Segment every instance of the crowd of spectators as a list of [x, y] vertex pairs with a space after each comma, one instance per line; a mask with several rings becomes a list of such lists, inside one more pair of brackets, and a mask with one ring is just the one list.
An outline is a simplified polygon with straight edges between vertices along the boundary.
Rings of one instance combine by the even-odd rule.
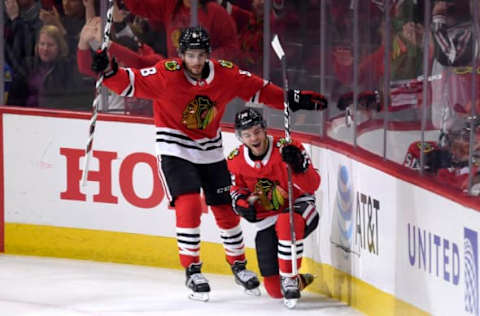
[[[389, 12], [385, 12], [384, 1], [378, 0], [361, 1], [341, 0], [272, 0], [270, 13], [265, 14], [265, 0], [198, 0], [197, 22], [210, 32], [213, 57], [233, 61], [243, 69], [271, 79], [275, 83], [282, 85], [280, 64], [270, 51], [264, 52], [264, 17], [269, 16], [271, 33], [280, 33], [287, 55], [288, 67], [287, 72], [291, 86], [320, 91], [328, 97], [331, 104], [340, 104], [329, 109], [329, 120], [352, 110], [354, 81], [359, 95], [357, 119], [383, 119], [388, 111], [390, 120], [420, 122], [425, 95], [427, 95], [428, 123], [444, 137], [424, 146], [440, 151], [450, 151], [450, 155], [440, 154], [430, 155], [426, 162], [431, 163], [433, 156], [438, 160], [430, 170], [436, 174], [447, 174], [439, 169], [450, 169], [449, 178], [465, 166], [465, 154], [461, 163], [453, 148], [459, 148], [455, 142], [445, 142], [446, 137], [464, 139], [472, 118], [472, 111], [480, 112], [480, 56], [472, 0], [431, 0], [431, 12], [425, 12], [425, 0], [392, 0]], [[4, 0], [4, 61], [5, 103], [9, 105], [90, 111], [94, 96], [96, 75], [90, 69], [92, 53], [100, 47], [102, 32], [101, 7], [108, 1], [96, 0]], [[121, 66], [138, 68], [149, 67], [164, 58], [177, 56], [178, 38], [182, 29], [191, 24], [191, 0], [115, 0], [109, 55], [115, 57]], [[99, 109], [106, 112], [151, 116], [151, 101], [121, 97], [107, 90], [107, 103]], [[270, 74], [264, 74], [264, 60], [270, 60]], [[384, 80], [390, 81], [388, 96], [384, 97]], [[410, 161], [404, 166], [418, 168], [420, 164]], [[391, 18], [387, 37], [386, 14]], [[425, 26], [425, 18], [428, 14], [432, 23]], [[465, 180], [453, 182], [463, 182], [458, 187], [465, 191]], [[418, 139], [409, 148], [419, 148]], [[423, 85], [425, 75], [429, 77], [427, 86]], [[353, 77], [356, 62], [358, 78]], [[477, 150], [473, 154], [474, 158], [480, 155]], [[391, 54], [385, 58], [387, 50]], [[478, 77], [474, 86], [474, 76]]]

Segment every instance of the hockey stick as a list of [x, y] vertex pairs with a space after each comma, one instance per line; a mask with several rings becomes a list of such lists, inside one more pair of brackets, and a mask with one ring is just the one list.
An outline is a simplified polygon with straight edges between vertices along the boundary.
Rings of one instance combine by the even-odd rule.
[[[104, 77], [102, 72], [99, 76], [96, 82], [96, 95], [92, 105], [92, 115], [90, 120], [89, 135], [85, 151], [85, 158], [83, 171], [81, 181], [81, 185], [85, 186], [87, 182], [87, 178], [89, 166], [89, 162], [92, 154], [93, 138], [95, 130], [96, 122], [98, 114], [98, 107], [100, 102], [101, 96], [101, 88], [103, 81]], [[102, 51], [107, 48], [110, 42], [110, 31], [112, 23], [113, 17], [114, 0], [108, 0], [108, 9], [106, 15], [106, 23], [104, 28], [103, 41], [101, 47]]]
[[[290, 131], [290, 114], [288, 100], [288, 80], [286, 70], [286, 59], [284, 51], [279, 40], [278, 35], [274, 35], [274, 37], [271, 44], [277, 56], [281, 60], [283, 83], [284, 87], [284, 122], [285, 138], [288, 144], [291, 142]], [[288, 185], [289, 216], [290, 224], [291, 246], [291, 255], [292, 275], [295, 276], [298, 274], [297, 267], [297, 253], [296, 240], [294, 220], [293, 201], [293, 193], [292, 172], [291, 168], [287, 163]]]

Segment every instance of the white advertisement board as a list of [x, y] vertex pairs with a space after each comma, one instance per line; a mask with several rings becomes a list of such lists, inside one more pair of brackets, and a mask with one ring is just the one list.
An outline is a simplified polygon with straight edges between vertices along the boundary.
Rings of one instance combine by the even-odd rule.
[[321, 190], [316, 194], [323, 210], [319, 228], [314, 236], [307, 241], [307, 256], [318, 262], [329, 264], [379, 289], [434, 315], [479, 315], [478, 280], [478, 233], [480, 229], [480, 214], [424, 189], [417, 187], [358, 162], [344, 155], [323, 148], [313, 147], [312, 159], [322, 175]]
[[[311, 152], [313, 164], [319, 169], [322, 179], [321, 187], [317, 194], [317, 204], [322, 214], [318, 229], [306, 240], [305, 255], [322, 264], [329, 265], [369, 284], [379, 290], [435, 315], [479, 315], [478, 236], [480, 229], [480, 214], [429, 191], [399, 179], [330, 149], [304, 144]], [[80, 186], [88, 124], [88, 120], [3, 113], [4, 212], [6, 222], [67, 227], [171, 237], [175, 237], [175, 220], [173, 210], [169, 209], [162, 185], [157, 176], [154, 146], [155, 128], [150, 124], [98, 121], [96, 130], [87, 188]], [[212, 215], [205, 213], [202, 219], [202, 240], [221, 243]], [[222, 133], [226, 156], [238, 143], [233, 133]], [[243, 221], [247, 247], [254, 247], [254, 227]]]
[[[168, 208], [168, 203], [163, 187], [157, 175], [156, 156], [154, 150], [155, 129], [153, 125], [116, 122], [97, 121], [97, 124], [87, 186], [81, 186], [80, 182], [84, 161], [84, 148], [87, 138], [88, 124], [87, 120], [10, 114], [4, 114], [3, 119], [4, 134], [5, 222], [68, 227], [144, 234], [158, 236], [175, 237], [175, 219], [173, 210]], [[202, 219], [202, 240], [220, 243], [217, 227], [211, 215], [203, 214]], [[233, 134], [223, 133], [225, 151], [227, 155], [238, 143]], [[254, 232], [252, 227], [243, 223], [247, 246], [253, 247]]]

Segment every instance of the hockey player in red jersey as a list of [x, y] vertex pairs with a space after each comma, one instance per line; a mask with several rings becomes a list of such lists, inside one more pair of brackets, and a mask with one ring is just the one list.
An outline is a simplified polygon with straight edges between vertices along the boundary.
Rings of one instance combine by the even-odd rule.
[[320, 176], [313, 167], [305, 150], [301, 144], [296, 142], [286, 143], [285, 139], [266, 135], [266, 124], [259, 112], [250, 108], [237, 113], [235, 119], [236, 135], [243, 144], [232, 151], [227, 160], [232, 177], [232, 185], [230, 191], [232, 198], [233, 209], [248, 221], [255, 223], [258, 230], [255, 239], [259, 267], [264, 280], [265, 288], [271, 297], [297, 301], [300, 296], [300, 291], [314, 280], [311, 274], [302, 274], [294, 275], [292, 271], [291, 240], [288, 207], [288, 185], [287, 164], [292, 168], [294, 218], [297, 250], [297, 266], [301, 267], [303, 248], [303, 240], [318, 227], [319, 215], [315, 206], [315, 198], [314, 193], [320, 185]]
[[[180, 261], [186, 269], [187, 280], [186, 285], [193, 290], [193, 298], [207, 300], [210, 287], [207, 280], [201, 273], [201, 263], [199, 258], [201, 205], [200, 188], [204, 191], [207, 203], [210, 207], [220, 231], [226, 254], [226, 258], [235, 276], [235, 281], [248, 290], [256, 289], [260, 283], [254, 273], [246, 269], [243, 238], [239, 217], [233, 212], [229, 191], [231, 181], [223, 151], [220, 124], [227, 103], [235, 97], [261, 102], [278, 109], [283, 109], [283, 90], [277, 86], [238, 68], [229, 61], [209, 59], [210, 45], [208, 33], [201, 27], [185, 28], [180, 37], [179, 58], [160, 61], [153, 67], [141, 69], [119, 68], [114, 59], [109, 59], [105, 50], [94, 54], [92, 69], [104, 74], [104, 84], [115, 92], [122, 95], [150, 99], [154, 101], [154, 121], [156, 128], [156, 149], [159, 160], [159, 173], [166, 188], [166, 193], [176, 212], [176, 227]], [[292, 110], [305, 109], [310, 110], [323, 109], [328, 103], [322, 95], [309, 91], [289, 91]]]

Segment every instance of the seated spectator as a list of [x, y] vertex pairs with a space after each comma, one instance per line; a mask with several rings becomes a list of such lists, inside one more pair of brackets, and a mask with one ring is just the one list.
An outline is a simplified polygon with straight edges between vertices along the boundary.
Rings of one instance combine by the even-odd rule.
[[[438, 142], [430, 141], [425, 142], [423, 146], [424, 160], [424, 170], [438, 179], [440, 183], [448, 185], [466, 192], [468, 189], [468, 180], [470, 171], [473, 176], [473, 184], [472, 191], [473, 195], [480, 195], [480, 127], [478, 123], [476, 124], [473, 148], [473, 166], [471, 171], [469, 168], [469, 158], [470, 124], [462, 120], [457, 120], [448, 133], [442, 133]], [[410, 168], [420, 170], [420, 163], [422, 144], [420, 141], [415, 141], [409, 147], [403, 165]]]
[[[155, 22], [162, 23], [165, 27], [167, 42], [167, 57], [177, 57], [178, 41], [182, 29], [190, 25], [190, 0], [124, 0], [126, 6], [131, 13], [147, 18]], [[211, 42], [212, 50], [211, 57], [234, 60], [238, 50], [238, 44], [235, 23], [225, 10], [218, 3], [205, 0], [199, 0], [198, 21], [209, 33]]]
[[[86, 109], [90, 106], [87, 100], [89, 90], [84, 90], [77, 72], [74, 61], [68, 57], [68, 48], [64, 37], [59, 29], [53, 25], [47, 25], [41, 28], [35, 48], [35, 57], [25, 59], [26, 70], [27, 68], [26, 76], [17, 79], [22, 83], [10, 89], [9, 96], [21, 101], [18, 105], [37, 107], [36, 106], [77, 109]], [[90, 90], [94, 90], [92, 86]]]
[[437, 176], [440, 183], [448, 184], [461, 190], [466, 193], [468, 190], [469, 182], [468, 184], [469, 173], [472, 173], [473, 177], [472, 194], [476, 196], [480, 196], [480, 129], [478, 125], [475, 129], [474, 143], [473, 150], [473, 163], [471, 171], [469, 168], [469, 144], [471, 131], [468, 123], [465, 126], [458, 130], [452, 130], [447, 136], [448, 138], [446, 146], [451, 156], [451, 165], [438, 169]]

